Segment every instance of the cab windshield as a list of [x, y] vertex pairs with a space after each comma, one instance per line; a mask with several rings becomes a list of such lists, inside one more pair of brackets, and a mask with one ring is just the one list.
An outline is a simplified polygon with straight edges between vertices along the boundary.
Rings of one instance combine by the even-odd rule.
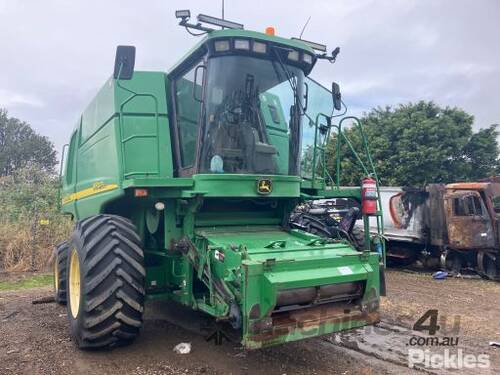
[[205, 87], [205, 106], [202, 118], [202, 136], [199, 172], [204, 173], [278, 174], [291, 175], [299, 175], [300, 131], [300, 116], [295, 116], [295, 126], [288, 120], [296, 98], [302, 98], [304, 74], [302, 70], [296, 67], [282, 64], [278, 61], [258, 58], [249, 56], [227, 55], [209, 58]]

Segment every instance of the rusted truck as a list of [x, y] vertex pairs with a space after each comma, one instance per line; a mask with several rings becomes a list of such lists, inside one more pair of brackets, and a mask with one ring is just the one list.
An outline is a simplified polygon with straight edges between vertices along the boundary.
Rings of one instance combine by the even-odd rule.
[[419, 258], [426, 266], [439, 266], [457, 273], [470, 268], [490, 279], [500, 279], [500, 177], [475, 182], [444, 184], [431, 184], [422, 189], [403, 187], [381, 187], [381, 195], [384, 214], [384, 232], [388, 242], [388, 260], [393, 263], [410, 264]]

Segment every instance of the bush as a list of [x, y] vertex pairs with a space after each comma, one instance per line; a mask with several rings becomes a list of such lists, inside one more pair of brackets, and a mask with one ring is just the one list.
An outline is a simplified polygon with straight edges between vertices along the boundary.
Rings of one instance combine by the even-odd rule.
[[0, 177], [0, 270], [14, 271], [40, 270], [47, 267], [55, 244], [68, 238], [72, 225], [70, 219], [59, 212], [58, 203], [58, 182], [55, 176], [46, 172], [37, 165], [30, 165], [8, 176]]

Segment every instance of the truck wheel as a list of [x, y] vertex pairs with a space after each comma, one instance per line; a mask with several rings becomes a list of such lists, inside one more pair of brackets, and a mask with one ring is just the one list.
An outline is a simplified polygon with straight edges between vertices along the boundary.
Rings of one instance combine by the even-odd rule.
[[462, 268], [462, 260], [459, 253], [454, 252], [452, 252], [447, 254], [445, 262], [446, 266], [446, 269], [455, 273], [460, 273]]
[[68, 255], [68, 300], [67, 307], [71, 333], [73, 339], [79, 348], [101, 348], [128, 344], [137, 336], [142, 325], [145, 293], [144, 288], [145, 278], [144, 257], [140, 239], [136, 232], [135, 227], [128, 219], [114, 215], [98, 215], [83, 220], [77, 223]]
[[69, 245], [67, 241], [65, 241], [58, 244], [55, 249], [54, 270], [54, 298], [56, 302], [61, 305], [66, 305], [67, 299], [67, 260]]
[[485, 273], [486, 277], [491, 280], [497, 280], [498, 276], [498, 270], [496, 262], [491, 258], [489, 256], [485, 256], [484, 260], [485, 266], [484, 264]]
[[365, 247], [365, 241], [364, 232], [361, 228], [354, 226], [350, 234], [353, 244], [358, 251], [362, 251]]

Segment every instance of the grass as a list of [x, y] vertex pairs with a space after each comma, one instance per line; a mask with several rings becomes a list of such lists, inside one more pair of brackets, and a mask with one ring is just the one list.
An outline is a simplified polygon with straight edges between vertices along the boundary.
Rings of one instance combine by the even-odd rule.
[[17, 280], [12, 280], [0, 281], [0, 291], [9, 291], [21, 289], [26, 289], [35, 288], [53, 285], [53, 274], [39, 274], [37, 275], [29, 276], [25, 278]]

